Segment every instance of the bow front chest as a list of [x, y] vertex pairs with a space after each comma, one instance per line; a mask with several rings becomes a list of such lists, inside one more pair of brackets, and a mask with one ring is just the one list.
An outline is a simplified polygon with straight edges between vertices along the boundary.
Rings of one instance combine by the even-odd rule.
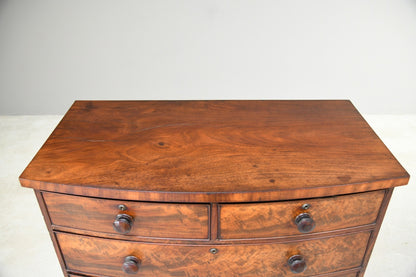
[[407, 184], [409, 176], [349, 101], [76, 101], [19, 178], [21, 185], [34, 189], [65, 276], [327, 276], [363, 276], [394, 187]]

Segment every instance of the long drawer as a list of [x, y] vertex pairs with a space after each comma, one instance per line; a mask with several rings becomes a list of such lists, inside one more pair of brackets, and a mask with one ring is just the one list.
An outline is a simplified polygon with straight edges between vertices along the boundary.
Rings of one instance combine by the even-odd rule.
[[105, 233], [117, 233], [112, 224], [116, 221], [118, 215], [123, 215], [128, 217], [123, 223], [123, 219], [119, 220], [126, 228], [128, 218], [131, 218], [131, 229], [127, 232], [122, 234], [128, 236], [137, 237], [191, 239], [208, 239], [209, 227], [209, 205], [205, 204], [189, 204], [155, 203], [114, 200], [84, 197], [78, 196], [44, 192], [43, 197], [53, 225]]
[[[303, 241], [288, 242], [284, 243], [208, 245], [162, 244], [126, 241], [93, 237], [57, 232], [56, 236], [68, 271], [109, 276], [133, 276], [124, 273], [122, 269], [127, 257], [135, 256], [139, 265], [137, 276], [309, 276], [360, 267], [371, 232], [363, 232], [340, 236]], [[294, 274], [289, 267], [288, 260], [295, 255], [301, 256], [306, 264], [306, 269], [301, 273]]]
[[[295, 235], [298, 235], [304, 232], [310, 233], [328, 231], [375, 223], [385, 192], [382, 191], [369, 192], [332, 197], [300, 200], [249, 204], [245, 203], [241, 204], [223, 204], [219, 206], [219, 237], [222, 239], [243, 239], [264, 238]], [[309, 219], [315, 226], [313, 230], [310, 225], [301, 226], [302, 221], [298, 221], [298, 226], [296, 223], [296, 219], [306, 215], [307, 219], [303, 219], [303, 223], [308, 224]]]

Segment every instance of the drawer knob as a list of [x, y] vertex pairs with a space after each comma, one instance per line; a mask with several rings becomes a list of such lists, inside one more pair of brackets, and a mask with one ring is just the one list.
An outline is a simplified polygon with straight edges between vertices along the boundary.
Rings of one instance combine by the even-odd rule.
[[295, 256], [291, 256], [288, 260], [288, 263], [290, 268], [293, 273], [302, 273], [306, 268], [306, 264], [304, 258], [300, 255], [293, 255]]
[[132, 227], [133, 219], [130, 215], [124, 214], [118, 214], [116, 217], [115, 221], [113, 222], [113, 226], [114, 230], [121, 234], [128, 234]]
[[124, 261], [122, 268], [123, 271], [128, 274], [134, 274], [138, 272], [139, 270], [140, 261], [137, 257], [133, 256], [127, 256]]
[[314, 221], [309, 213], [300, 213], [295, 219], [295, 223], [297, 226], [298, 230], [302, 233], [307, 233], [313, 231], [315, 227], [315, 221]]

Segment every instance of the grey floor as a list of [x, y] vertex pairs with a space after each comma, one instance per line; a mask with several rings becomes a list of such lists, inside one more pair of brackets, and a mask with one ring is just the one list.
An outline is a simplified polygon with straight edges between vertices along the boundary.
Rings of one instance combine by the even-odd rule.
[[[20, 187], [18, 177], [61, 118], [61, 116], [0, 116], [0, 204], [2, 209], [0, 215], [0, 277], [40, 276], [45, 277], [63, 276], [45, 225], [33, 192], [29, 189]], [[416, 123], [416, 115], [372, 115], [365, 117], [369, 123], [392, 152], [412, 176], [409, 185], [396, 188], [393, 196], [366, 272], [366, 277], [405, 277], [416, 276]]]

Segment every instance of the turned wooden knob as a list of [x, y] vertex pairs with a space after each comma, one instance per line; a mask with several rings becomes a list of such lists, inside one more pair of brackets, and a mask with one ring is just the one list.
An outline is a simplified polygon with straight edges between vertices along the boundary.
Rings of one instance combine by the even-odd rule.
[[139, 270], [140, 261], [137, 257], [133, 256], [127, 256], [124, 261], [123, 266], [122, 264], [122, 269], [125, 273], [130, 274], [134, 274], [138, 272]]
[[295, 219], [295, 224], [296, 224], [299, 231], [303, 233], [307, 233], [313, 231], [315, 227], [315, 221], [314, 221], [309, 213], [301, 213], [303, 214], [299, 214]]
[[302, 273], [306, 268], [306, 264], [304, 258], [300, 255], [293, 255], [295, 256], [291, 256], [288, 260], [288, 263], [290, 268], [293, 273]]
[[121, 234], [126, 234], [131, 230], [133, 222], [133, 218], [129, 215], [125, 214], [118, 214], [116, 217], [115, 221], [113, 222], [113, 226], [114, 230]]

